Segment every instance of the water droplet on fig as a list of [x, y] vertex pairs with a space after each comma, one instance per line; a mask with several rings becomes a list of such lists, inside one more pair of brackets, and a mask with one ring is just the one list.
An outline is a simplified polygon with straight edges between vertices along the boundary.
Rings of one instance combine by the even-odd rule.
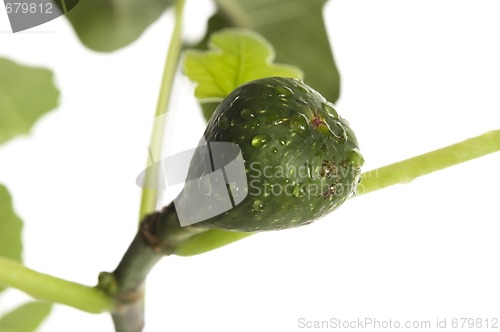
[[359, 150], [356, 148], [355, 148], [351, 150], [348, 155], [348, 161], [350, 165], [354, 170], [359, 171], [364, 163], [364, 159], [361, 154]]
[[248, 120], [255, 117], [255, 115], [252, 110], [246, 108], [242, 110], [240, 114], [243, 120]]
[[301, 134], [301, 135], [305, 134], [306, 130], [307, 129], [309, 125], [308, 121], [306, 117], [301, 115], [295, 115], [291, 117], [290, 118], [290, 122], [291, 128], [294, 133]]
[[218, 118], [217, 120], [217, 124], [219, 128], [223, 130], [227, 129], [230, 125], [229, 120], [225, 114], [221, 114]]
[[280, 136], [279, 139], [279, 143], [284, 146], [288, 143], [288, 141], [286, 137], [284, 136]]
[[284, 98], [288, 98], [294, 95], [293, 91], [289, 88], [285, 86], [280, 86], [276, 88], [276, 92], [278, 93], [280, 97]]
[[252, 147], [256, 148], [260, 148], [266, 145], [271, 139], [272, 138], [268, 135], [257, 135], [253, 137], [251, 143]]
[[260, 125], [260, 121], [259, 120], [255, 120], [252, 122], [252, 126], [255, 127], [259, 127]]
[[278, 150], [277, 148], [273, 148], [271, 151], [275, 154], [277, 154]]
[[240, 96], [236, 96], [230, 104], [230, 106], [228, 107], [232, 108], [237, 100], [241, 97]]
[[297, 183], [293, 188], [292, 194], [294, 195], [292, 196], [299, 198], [304, 196], [304, 192], [300, 184]]
[[337, 119], [339, 118], [339, 116], [333, 105], [333, 104], [330, 103], [328, 102], [323, 104], [323, 108], [325, 112], [334, 118]]
[[308, 162], [304, 164], [305, 169], [307, 177], [310, 178], [312, 178], [314, 173], [314, 165]]
[[334, 121], [332, 129], [332, 132], [336, 138], [341, 139], [345, 142], [348, 140], [347, 133], [341, 122], [337, 121]]
[[273, 98], [273, 94], [269, 92], [265, 92], [261, 94], [260, 98], [266, 100], [266, 99], [270, 99]]
[[297, 89], [302, 92], [304, 93], [308, 93], [309, 91], [301, 84], [297, 84]]
[[264, 210], [264, 206], [262, 201], [258, 200], [257, 200], [253, 203], [252, 207], [254, 211], [261, 212]]
[[212, 185], [210, 181], [210, 177], [208, 176], [201, 176], [198, 181], [198, 184], [200, 192], [204, 195], [210, 196], [212, 192]]
[[305, 105], [310, 105], [309, 101], [305, 98], [301, 97], [300, 96], [297, 100], [298, 103]]

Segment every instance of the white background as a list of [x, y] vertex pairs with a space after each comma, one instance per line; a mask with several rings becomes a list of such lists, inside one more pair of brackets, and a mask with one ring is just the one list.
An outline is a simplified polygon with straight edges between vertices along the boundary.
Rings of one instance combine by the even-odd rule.
[[[349, 201], [339, 210], [312, 225], [298, 229], [256, 235], [223, 248], [191, 258], [168, 257], [158, 265], [148, 279], [146, 331], [299, 331], [298, 318], [313, 320], [372, 318], [383, 320], [431, 320], [459, 317], [500, 318], [500, 224], [498, 201], [500, 154], [497, 153], [414, 181]], [[24, 220], [25, 262], [30, 268], [93, 286], [100, 270], [112, 271], [135, 233], [140, 194], [134, 178], [143, 169], [166, 48], [172, 27], [172, 14], [168, 13], [146, 31], [138, 41], [117, 53], [103, 54], [90, 51], [82, 46], [63, 17], [23, 33], [11, 34], [4, 9], [0, 10], [0, 54], [25, 64], [52, 67], [62, 95], [58, 109], [40, 119], [29, 136], [18, 138], [0, 147], [0, 182], [7, 185], [14, 197], [16, 210]], [[337, 104], [340, 114], [348, 119], [357, 134], [366, 162], [365, 171], [471, 137], [500, 127], [500, 1], [464, 1], [331, 0], [324, 12], [342, 80], [342, 95]], [[183, 77], [179, 76], [172, 103], [167, 149], [170, 154], [196, 145], [205, 125], [192, 95], [193, 86]], [[40, 331], [112, 331], [108, 315], [92, 315], [58, 305]], [[213, 9], [209, 1], [189, 0], [185, 34], [192, 39], [203, 33], [204, 19]], [[0, 297], [0, 312], [29, 299], [12, 289]]]

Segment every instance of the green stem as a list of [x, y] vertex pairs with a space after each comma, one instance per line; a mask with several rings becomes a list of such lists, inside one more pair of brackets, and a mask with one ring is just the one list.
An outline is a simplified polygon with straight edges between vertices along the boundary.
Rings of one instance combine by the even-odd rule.
[[0, 257], [0, 285], [16, 288], [38, 299], [54, 303], [64, 304], [91, 313], [100, 313], [112, 310], [114, 306], [114, 301], [99, 288], [86, 286], [58, 278], [32, 270], [19, 263]]
[[367, 172], [362, 175], [362, 181], [358, 188], [359, 195], [368, 193], [388, 187], [397, 184], [403, 184], [408, 183], [418, 177], [461, 163], [495, 152], [500, 150], [500, 130], [494, 130], [458, 143], [389, 165]]
[[[175, 10], [175, 24], [171, 38], [170, 43], [165, 62], [161, 85], [155, 113], [155, 119], [150, 140], [149, 151], [149, 160], [151, 164], [157, 160], [150, 160], [151, 157], [156, 158], [160, 156], [162, 148], [162, 144], [165, 133], [165, 128], [166, 124], [165, 120], [169, 102], [178, 65], [182, 48], [182, 15], [185, 4], [185, 0], [177, 0]], [[139, 220], [142, 220], [147, 214], [156, 210], [156, 207], [158, 194], [157, 190], [144, 188], [142, 192]], [[149, 183], [151, 178], [157, 176], [149, 171], [146, 175], [145, 183]]]

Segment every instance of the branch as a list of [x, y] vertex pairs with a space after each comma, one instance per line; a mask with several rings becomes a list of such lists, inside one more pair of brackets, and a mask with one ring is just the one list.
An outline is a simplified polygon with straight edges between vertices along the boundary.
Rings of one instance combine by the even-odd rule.
[[141, 332], [144, 325], [144, 317], [143, 312], [144, 280], [156, 263], [166, 255], [173, 254], [178, 246], [194, 235], [206, 230], [192, 227], [181, 227], [173, 203], [172, 203], [160, 211], [149, 215], [142, 221], [138, 232], [117, 268], [112, 274], [102, 273], [100, 285], [114, 295], [117, 305], [112, 315], [117, 332]]
[[358, 188], [359, 195], [368, 193], [388, 187], [397, 184], [405, 184], [410, 182], [418, 177], [486, 155], [500, 150], [500, 130], [494, 130], [449, 146], [436, 150], [408, 159], [379, 168], [362, 174], [362, 180]]
[[35, 298], [53, 303], [58, 303], [63, 304], [91, 313], [100, 313], [112, 310], [115, 301], [99, 288], [86, 286], [58, 278], [32, 270], [19, 263], [0, 257], [0, 284], [9, 287], [16, 288]]

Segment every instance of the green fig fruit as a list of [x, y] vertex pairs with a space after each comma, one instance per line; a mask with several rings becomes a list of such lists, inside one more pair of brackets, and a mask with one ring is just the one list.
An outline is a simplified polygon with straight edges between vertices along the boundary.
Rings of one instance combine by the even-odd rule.
[[[191, 226], [249, 232], [284, 229], [308, 224], [334, 210], [355, 193], [364, 159], [360, 153], [356, 138], [347, 121], [340, 117], [334, 106], [309, 86], [296, 79], [277, 77], [268, 77], [249, 82], [238, 87], [220, 103], [208, 123], [203, 140], [210, 144], [216, 142], [229, 142], [237, 145], [241, 151], [246, 179], [245, 183], [227, 181], [227, 190], [233, 201], [239, 196], [238, 204], [222, 213], [196, 223]], [[200, 186], [200, 181], [189, 181], [175, 202], [176, 208], [202, 216], [214, 209], [218, 201], [205, 207], [192, 201], [190, 186]], [[194, 154], [187, 179], [196, 179], [201, 174], [208, 174], [214, 170], [199, 152]]]

